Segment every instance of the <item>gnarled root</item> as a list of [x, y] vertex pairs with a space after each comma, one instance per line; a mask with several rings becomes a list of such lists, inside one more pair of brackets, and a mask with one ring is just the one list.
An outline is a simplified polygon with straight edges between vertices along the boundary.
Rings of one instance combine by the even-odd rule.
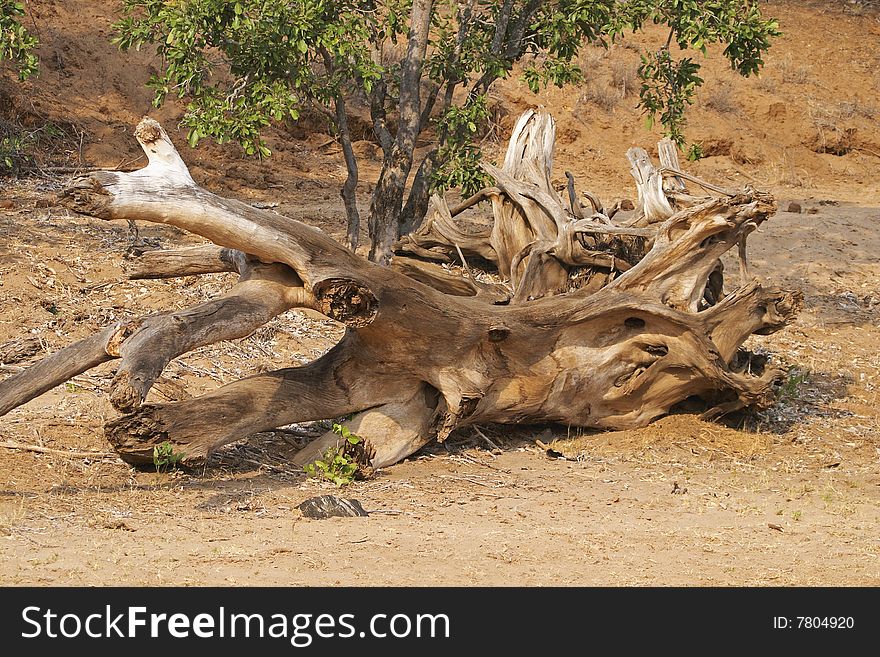
[[[712, 417], [744, 406], [769, 404], [781, 373], [771, 367], [749, 367], [740, 348], [749, 335], [776, 331], [791, 321], [802, 303], [801, 295], [750, 282], [745, 262], [745, 239], [776, 210], [772, 197], [749, 187], [733, 193], [681, 172], [671, 143], [661, 146], [661, 168], [655, 168], [644, 151], [629, 152], [640, 193], [636, 214], [622, 220], [592, 195], [586, 195], [593, 214], [579, 200], [570, 175], [565, 199], [551, 185], [553, 122], [546, 113], [529, 111], [518, 121], [502, 168], [485, 167], [497, 184], [451, 211], [440, 196], [433, 198], [430, 218], [413, 234], [401, 240], [391, 268], [367, 262], [313, 227], [206, 192], [193, 181], [163, 129], [145, 119], [135, 132], [151, 163], [138, 173], [100, 172], [74, 180], [64, 199], [69, 208], [103, 218], [167, 223], [212, 240], [217, 246], [145, 254], [134, 266], [133, 277], [155, 277], [238, 270], [241, 279], [227, 294], [184, 311], [163, 314], [109, 328], [0, 383], [0, 414], [69, 377], [111, 357], [123, 360], [111, 387], [111, 402], [127, 414], [106, 424], [106, 436], [129, 463], [152, 463], [154, 449], [163, 444], [187, 463], [200, 462], [221, 445], [286, 424], [351, 416], [345, 426], [362, 438], [357, 456], [363, 468], [380, 468], [404, 458], [432, 439], [443, 441], [454, 429], [474, 423], [560, 421], [575, 426], [621, 429], [643, 426], [693, 394], [706, 398]], [[343, 341], [314, 363], [242, 379], [203, 396], [174, 403], [141, 405], [168, 361], [203, 344], [245, 335], [290, 307], [309, 307], [347, 326]], [[493, 229], [467, 232], [456, 225], [455, 214], [484, 200], [492, 202]], [[735, 247], [741, 260], [741, 286], [725, 296], [721, 255]], [[298, 453], [297, 463], [316, 460], [340, 438], [330, 432]], [[502, 282], [476, 280], [472, 264], [495, 266]], [[442, 261], [461, 260], [465, 275], [410, 256]], [[688, 194], [685, 179], [719, 194], [716, 198]]]

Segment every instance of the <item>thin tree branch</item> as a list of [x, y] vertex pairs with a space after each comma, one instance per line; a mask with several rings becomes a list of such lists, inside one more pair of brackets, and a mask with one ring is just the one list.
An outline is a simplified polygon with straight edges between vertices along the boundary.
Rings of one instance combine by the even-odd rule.
[[738, 192], [722, 187], [713, 184], [685, 172], [672, 168], [661, 168], [659, 171], [661, 175], [674, 176], [683, 178], [700, 186], [708, 190], [723, 194], [732, 197], [736, 196]]
[[82, 451], [62, 450], [21, 443], [14, 441], [5, 441], [0, 443], [0, 447], [13, 450], [29, 451], [31, 452], [56, 455], [62, 456], [67, 458], [82, 459], [94, 458], [95, 459], [110, 459], [119, 460], [118, 455], [114, 453], [102, 452]]

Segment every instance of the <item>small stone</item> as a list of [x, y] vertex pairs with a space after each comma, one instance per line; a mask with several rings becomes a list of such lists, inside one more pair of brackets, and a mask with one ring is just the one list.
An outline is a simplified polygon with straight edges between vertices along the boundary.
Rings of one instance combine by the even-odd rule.
[[323, 495], [307, 499], [298, 506], [304, 517], [314, 519], [325, 519], [331, 517], [366, 517], [368, 514], [358, 500], [341, 498], [330, 495]]
[[14, 207], [15, 205], [14, 201], [10, 199], [0, 199], [0, 209], [10, 209]]
[[787, 212], [792, 213], [802, 213], [802, 207], [800, 203], [794, 202], [790, 202], [787, 209]]
[[809, 214], [813, 215], [814, 214], [818, 214], [819, 211], [818, 208], [813, 207], [806, 209], [806, 213]]

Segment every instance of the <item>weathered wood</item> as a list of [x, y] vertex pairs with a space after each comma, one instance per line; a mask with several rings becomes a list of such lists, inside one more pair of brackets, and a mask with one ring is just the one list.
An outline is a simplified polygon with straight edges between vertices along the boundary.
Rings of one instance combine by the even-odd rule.
[[[658, 143], [658, 156], [660, 163], [661, 169], [672, 169], [677, 171], [681, 170], [677, 144], [671, 139], [667, 137], [662, 139]], [[665, 194], [676, 193], [684, 193], [687, 191], [683, 180], [679, 176], [673, 175], [668, 177], [664, 180], [663, 189]]]
[[[575, 182], [573, 174], [569, 171], [565, 171], [565, 175], [567, 180], [567, 189], [569, 209], [573, 216], [577, 219], [584, 219], [585, 215], [584, 211], [577, 197]], [[584, 195], [591, 202], [594, 212], [603, 213], [603, 208], [597, 197], [586, 191]]]
[[714, 199], [676, 213], [659, 227], [651, 251], [634, 267], [609, 285], [617, 289], [637, 290], [670, 306], [696, 312], [704, 295], [706, 284], [721, 255], [733, 247], [776, 211], [776, 205], [770, 195], [751, 189], [729, 201], [725, 199]]
[[211, 245], [180, 249], [147, 251], [138, 256], [130, 258], [127, 262], [127, 274], [129, 279], [146, 279], [178, 277], [226, 272], [239, 272], [239, 261], [243, 255], [240, 251]]
[[[109, 326], [97, 334], [56, 352], [30, 368], [0, 382], [0, 415], [87, 370], [103, 362], [117, 358], [123, 359], [110, 386], [110, 402], [120, 411], [131, 411], [142, 404], [153, 384], [171, 360], [198, 347], [224, 340], [246, 337], [275, 316], [290, 308], [299, 307], [318, 308], [317, 300], [304, 289], [298, 277], [286, 265], [266, 265], [237, 251], [229, 251], [229, 259], [204, 258], [201, 262], [228, 262], [232, 268], [240, 273], [240, 281], [220, 298], [184, 310], [158, 314]], [[186, 269], [191, 271], [195, 260], [191, 252], [185, 255]], [[181, 262], [173, 252], [169, 260], [155, 258], [153, 262]], [[202, 257], [214, 250], [199, 247]]]
[[0, 344], [0, 363], [5, 364], [10, 364], [26, 360], [39, 353], [42, 349], [42, 345], [38, 337], [32, 336], [11, 340]]
[[[220, 446], [257, 432], [297, 422], [351, 416], [346, 426], [363, 438], [359, 461], [365, 468], [383, 467], [406, 457], [431, 440], [443, 440], [455, 429], [477, 423], [562, 422], [575, 426], [623, 429], [643, 426], [689, 396], [704, 395], [713, 416], [746, 405], [771, 404], [780, 372], [771, 368], [753, 374], [743, 367], [742, 344], [750, 334], [776, 331], [790, 321], [800, 307], [800, 296], [748, 280], [725, 297], [721, 285], [719, 256], [742, 243], [776, 208], [771, 196], [750, 188], [675, 211], [662, 189], [662, 173], [636, 151], [629, 152], [639, 187], [641, 213], [633, 225], [621, 226], [599, 211], [581, 220], [550, 183], [554, 124], [545, 112], [527, 112], [517, 123], [503, 167], [484, 166], [497, 182], [480, 200], [492, 200], [494, 222], [491, 231], [465, 231], [457, 225], [443, 198], [432, 199], [432, 217], [398, 250], [431, 259], [463, 260], [468, 276], [398, 255], [390, 268], [366, 262], [313, 227], [207, 193], [194, 183], [159, 125], [145, 119], [136, 133], [151, 163], [135, 173], [99, 172], [74, 180], [64, 199], [71, 209], [108, 219], [134, 219], [166, 223], [194, 232], [240, 254], [234, 261], [250, 267], [226, 296], [181, 313], [146, 318], [109, 353], [123, 356], [117, 404], [130, 412], [107, 423], [105, 434], [123, 458], [132, 463], [151, 463], [154, 446], [167, 442], [190, 463], [202, 460]], [[203, 396], [171, 403], [142, 405], [145, 393], [170, 358], [223, 335], [241, 335], [286, 307], [307, 306], [348, 325], [344, 338], [314, 363], [242, 379]], [[497, 267], [512, 289], [475, 280], [470, 257]], [[339, 438], [329, 433], [309, 445], [295, 458], [300, 464], [318, 457]], [[219, 251], [205, 251], [203, 262], [217, 262]], [[154, 270], [176, 271], [168, 259]]]
[[[663, 166], [660, 170], [661, 175], [690, 181], [710, 191], [729, 196], [735, 196], [738, 192], [709, 182], [676, 168]], [[684, 192], [668, 191], [668, 196], [678, 199], [692, 199], [690, 203], [706, 201], [707, 197], [693, 197]]]
[[107, 327], [100, 332], [62, 349], [52, 354], [21, 372], [0, 381], [0, 416], [63, 383], [69, 379], [117, 356], [118, 343], [133, 329], [122, 322]]
[[[490, 231], [480, 231], [468, 232], [461, 229], [453, 220], [453, 216], [445, 200], [438, 195], [431, 195], [428, 212], [425, 219], [417, 230], [403, 237], [394, 244], [394, 252], [400, 254], [413, 254], [423, 258], [445, 262], [451, 262], [455, 259], [456, 249], [460, 249], [468, 257], [474, 256], [491, 263], [496, 263], [499, 257], [489, 241]], [[464, 206], [497, 196], [496, 192], [487, 191], [476, 201], [472, 198], [464, 202]], [[458, 206], [456, 214], [462, 212], [462, 206]]]
[[498, 188], [490, 187], [477, 192], [457, 206], [450, 208], [450, 213], [451, 217], [455, 217], [465, 211], [484, 201], [491, 201], [493, 196], [498, 196], [501, 192]]
[[[418, 450], [436, 436], [436, 431], [432, 432], [431, 422], [436, 416], [439, 401], [436, 390], [424, 384], [414, 388], [411, 395], [360, 413], [342, 424], [359, 437], [363, 437], [366, 442], [362, 465], [375, 469], [394, 464]], [[321, 457], [327, 449], [335, 447], [340, 440], [340, 436], [331, 431], [311, 443], [297, 454], [293, 460], [295, 464], [303, 466]]]
[[638, 198], [636, 205], [636, 211], [639, 218], [634, 225], [639, 226], [645, 226], [668, 219], [674, 212], [664, 191], [662, 174], [653, 166], [647, 153], [643, 148], [635, 147], [627, 150], [627, 157], [631, 166], [630, 171], [636, 183]]
[[153, 384], [171, 360], [198, 347], [226, 340], [246, 337], [278, 314], [295, 307], [317, 308], [317, 301], [302, 288], [300, 279], [285, 265], [267, 265], [245, 258], [235, 266], [241, 273], [241, 279], [230, 291], [218, 298], [185, 310], [155, 315], [145, 318], [135, 332], [121, 344], [119, 351], [122, 361], [110, 387], [110, 402], [120, 411], [131, 412], [141, 405]]
[[391, 262], [391, 267], [412, 279], [423, 283], [445, 294], [457, 296], [476, 296], [480, 295], [494, 303], [504, 303], [510, 300], [511, 294], [509, 289], [502, 285], [482, 282], [472, 277], [465, 278], [454, 274], [433, 263], [396, 255]]
[[[151, 119], [144, 119], [134, 133], [149, 159], [148, 167], [131, 173], [101, 171], [75, 179], [63, 198], [64, 204], [72, 210], [104, 219], [138, 219], [173, 225], [205, 237], [218, 245], [248, 253], [265, 262], [280, 262], [292, 268], [331, 318], [350, 324], [369, 323], [376, 313], [376, 298], [364, 281], [350, 277], [354, 273], [368, 279], [372, 266], [318, 229], [235, 200], [223, 199], [197, 186], [161, 126]], [[246, 245], [255, 247], [251, 252]]]
[[319, 359], [302, 367], [284, 369], [239, 380], [198, 398], [167, 404], [145, 404], [135, 411], [107, 423], [105, 435], [126, 462], [138, 464], [152, 464], [154, 446], [166, 442], [189, 464], [200, 462], [218, 447], [255, 433], [284, 425], [352, 414], [376, 405], [389, 404], [418, 387], [417, 382], [391, 373], [364, 380], [361, 374], [369, 364], [363, 359], [366, 353], [355, 333], [349, 332], [339, 345]]
[[[490, 241], [498, 257], [498, 269], [503, 276], [520, 278], [527, 267], [527, 259], [520, 259], [520, 272], [512, 273], [510, 268], [514, 258], [534, 241], [553, 241], [557, 232], [557, 219], [547, 213], [564, 214], [564, 206], [552, 186], [551, 175], [555, 134], [555, 123], [548, 113], [529, 110], [520, 117], [513, 130], [503, 164], [500, 169], [484, 163], [483, 168], [493, 177], [504, 194], [492, 198], [494, 221]], [[548, 272], [548, 276], [555, 279], [559, 276], [561, 267], [553, 263], [554, 272]]]

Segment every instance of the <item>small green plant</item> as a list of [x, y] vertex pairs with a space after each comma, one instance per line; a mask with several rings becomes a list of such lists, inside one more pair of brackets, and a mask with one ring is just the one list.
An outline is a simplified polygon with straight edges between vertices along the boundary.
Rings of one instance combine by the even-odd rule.
[[[72, 142], [71, 129], [48, 122], [35, 128], [26, 127], [19, 116], [0, 119], [0, 176], [17, 176], [36, 167], [38, 160], [47, 165], [46, 157], [53, 159], [66, 150], [66, 146]], [[52, 307], [52, 303], [44, 307], [50, 312], [56, 312]], [[56, 163], [62, 164], [67, 162], [60, 160]]]
[[689, 148], [686, 155], [687, 159], [692, 162], [700, 160], [703, 156], [703, 149], [701, 143], [692, 143]]
[[327, 449], [321, 457], [310, 464], [304, 466], [304, 471], [310, 476], [331, 481], [339, 487], [349, 484], [354, 480], [358, 470], [358, 463], [352, 456], [352, 448], [362, 442], [361, 438], [352, 432], [346, 427], [335, 422], [331, 430], [342, 438], [336, 445]]
[[709, 90], [705, 97], [704, 106], [720, 114], [736, 114], [738, 110], [738, 106], [735, 98], [728, 85], [717, 85]]
[[792, 518], [794, 521], [798, 521], [801, 519], [802, 515], [802, 511], [798, 510], [797, 510], [792, 513]]
[[3, 136], [0, 140], [0, 174], [4, 175], [9, 174], [17, 174], [21, 169], [29, 164], [31, 159], [29, 153], [33, 146], [31, 142], [26, 136], [20, 135]]
[[809, 374], [792, 366], [789, 370], [789, 375], [787, 379], [781, 386], [778, 395], [779, 399], [793, 399], [797, 397], [798, 391], [798, 387], [809, 380]]
[[160, 444], [153, 447], [153, 461], [157, 472], [166, 472], [170, 469], [176, 468], [185, 456], [182, 452], [175, 451], [171, 442], [167, 440]]

